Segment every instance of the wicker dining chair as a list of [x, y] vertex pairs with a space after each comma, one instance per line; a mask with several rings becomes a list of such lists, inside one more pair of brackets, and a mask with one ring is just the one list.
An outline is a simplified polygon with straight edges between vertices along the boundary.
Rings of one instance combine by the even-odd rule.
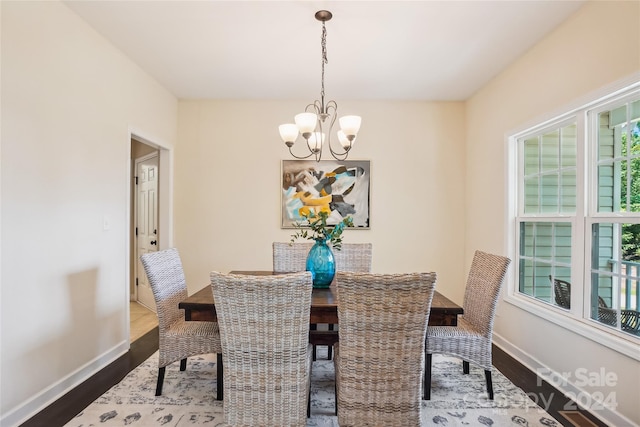
[[224, 364], [224, 400], [223, 407], [225, 424], [232, 426], [305, 426], [310, 410], [310, 381], [312, 361], [312, 350], [309, 341], [309, 322], [312, 286], [311, 272], [303, 272], [284, 275], [258, 276], [226, 274], [211, 272], [211, 283], [221, 335]]
[[[312, 242], [289, 243], [277, 242], [273, 242], [273, 272], [287, 272], [304, 271], [306, 268], [306, 258], [313, 244]], [[336, 265], [336, 272], [370, 272], [372, 261], [372, 243], [343, 243], [340, 250], [333, 250], [334, 257]], [[329, 361], [332, 357], [332, 348], [330, 345], [327, 352]], [[313, 346], [313, 357], [316, 361], [317, 346]], [[329, 324], [327, 328], [330, 330], [335, 330], [335, 325]], [[317, 324], [312, 326], [313, 330], [317, 328]]]
[[336, 409], [339, 426], [398, 426], [407, 427], [420, 425], [422, 405], [421, 399], [425, 336], [431, 304], [435, 289], [436, 273], [383, 274], [338, 272], [337, 282], [339, 329], [340, 341], [335, 345], [336, 395]]
[[464, 314], [459, 318], [457, 326], [431, 326], [427, 332], [425, 349], [426, 353], [424, 399], [430, 400], [432, 354], [436, 353], [454, 356], [463, 359], [463, 373], [468, 374], [470, 362], [484, 368], [488, 395], [489, 399], [493, 400], [493, 389], [491, 376], [492, 362], [492, 335], [494, 319], [500, 288], [511, 260], [502, 256], [476, 251], [472, 263], [468, 276], [463, 303]]
[[294, 243], [278, 242], [273, 242], [272, 247], [273, 248], [272, 253], [273, 271], [279, 273], [300, 272], [306, 270], [306, 258], [314, 242], [298, 242]]
[[[372, 243], [343, 243], [339, 251], [335, 250], [333, 251], [336, 264], [336, 272], [359, 272], [366, 273], [371, 272], [372, 256]], [[332, 360], [332, 348], [331, 345], [328, 349], [328, 360]], [[336, 329], [336, 325], [329, 324], [327, 329], [332, 330]], [[316, 350], [314, 347], [314, 361]]]
[[[312, 242], [286, 243], [284, 242], [273, 242], [273, 271], [280, 273], [305, 271], [307, 256], [313, 244]], [[357, 272], [370, 272], [372, 260], [372, 243], [343, 243], [340, 250], [333, 249], [334, 258], [336, 263], [336, 271]]]
[[341, 246], [341, 250], [335, 250], [333, 251], [336, 264], [336, 272], [362, 272], [364, 273], [371, 272], [372, 258], [372, 243], [343, 243]]
[[[180, 360], [180, 370], [185, 371], [188, 357], [204, 354], [217, 353], [218, 383], [222, 382], [221, 355], [221, 341], [217, 322], [195, 322], [185, 321], [183, 311], [178, 308], [179, 302], [187, 298], [188, 294], [185, 278], [180, 257], [176, 248], [143, 254], [140, 257], [155, 299], [159, 326], [159, 348], [158, 375], [156, 391], [156, 396], [161, 396], [166, 366]], [[219, 392], [217, 397], [220, 401], [222, 396]], [[221, 390], [220, 384], [218, 390]]]

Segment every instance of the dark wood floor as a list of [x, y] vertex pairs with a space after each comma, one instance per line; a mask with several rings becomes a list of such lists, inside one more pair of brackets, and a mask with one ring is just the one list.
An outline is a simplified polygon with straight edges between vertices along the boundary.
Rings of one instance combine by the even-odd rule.
[[90, 404], [113, 386], [118, 383], [131, 371], [151, 356], [158, 348], [158, 328], [156, 327], [138, 339], [132, 342], [128, 352], [81, 384], [20, 426], [21, 427], [50, 427], [63, 426]]
[[[547, 382], [539, 379], [535, 373], [524, 366], [494, 344], [492, 356], [493, 365], [511, 381], [517, 386], [526, 392], [528, 396], [544, 409], [564, 426], [571, 427], [591, 427], [595, 426], [600, 427], [608, 427], [607, 425], [588, 412], [580, 409], [573, 401], [564, 396], [565, 395]], [[573, 422], [569, 421], [559, 412], [566, 411], [572, 415]]]
[[[50, 427], [63, 426], [86, 407], [113, 386], [119, 382], [132, 370], [143, 362], [158, 349], [158, 329], [156, 328], [131, 344], [130, 351], [46, 408], [19, 427]], [[578, 421], [570, 422], [558, 412], [573, 407], [572, 402], [552, 386], [544, 381], [538, 381], [536, 374], [529, 370], [499, 348], [494, 345], [493, 350], [493, 362], [496, 367], [500, 371], [516, 385], [522, 389], [550, 414], [565, 426], [570, 427], [590, 427], [595, 426], [608, 427], [585, 410], [576, 415], [578, 419], [584, 417], [582, 422]], [[544, 407], [543, 402], [550, 402], [550, 407]]]

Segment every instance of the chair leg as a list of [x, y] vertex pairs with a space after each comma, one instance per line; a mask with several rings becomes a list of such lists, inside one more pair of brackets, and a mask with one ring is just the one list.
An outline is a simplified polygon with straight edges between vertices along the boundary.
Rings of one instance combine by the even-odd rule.
[[308, 392], [307, 407], [307, 418], [310, 418], [310, 387]]
[[162, 393], [163, 382], [165, 374], [165, 367], [161, 367], [158, 371], [158, 375], [156, 391], [156, 396], [160, 396]]
[[423, 395], [423, 400], [430, 400], [431, 384], [432, 357], [432, 354], [427, 353], [425, 360], [425, 372], [424, 376]]
[[463, 360], [463, 374], [469, 374], [469, 362]]
[[180, 360], [180, 371], [185, 371], [186, 369], [187, 362], [187, 358]]
[[216, 380], [217, 384], [217, 400], [222, 402], [223, 398], [223, 367], [222, 354], [218, 353], [217, 356], [217, 376]]
[[494, 394], [493, 390], [492, 381], [491, 370], [485, 370], [485, 374], [487, 387], [487, 392], [490, 400], [494, 400]]
[[337, 385], [334, 381], [334, 394], [335, 398], [334, 411], [335, 416], [339, 415], [338, 414], [338, 398], [337, 389]]
[[[316, 349], [316, 345], [313, 345], [312, 354], [312, 360], [315, 361], [316, 361], [316, 356], [317, 352]], [[317, 330], [317, 324], [310, 324], [310, 330]]]
[[[328, 356], [327, 360], [331, 360], [332, 358], [332, 347], [330, 344], [328, 347]], [[329, 331], [333, 331], [334, 329], [334, 325], [332, 324], [328, 324], [328, 329]]]

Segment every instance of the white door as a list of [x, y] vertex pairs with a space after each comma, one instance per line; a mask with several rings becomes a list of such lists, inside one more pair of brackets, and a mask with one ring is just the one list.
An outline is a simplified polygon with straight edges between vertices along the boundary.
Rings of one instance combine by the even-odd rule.
[[136, 286], [137, 302], [155, 311], [155, 301], [140, 259], [141, 255], [158, 250], [158, 165], [158, 153], [136, 159], [136, 200], [135, 204], [136, 214]]

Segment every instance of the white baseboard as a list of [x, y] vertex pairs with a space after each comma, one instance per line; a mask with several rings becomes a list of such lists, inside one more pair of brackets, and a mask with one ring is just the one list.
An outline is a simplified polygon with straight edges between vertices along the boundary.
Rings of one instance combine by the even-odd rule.
[[[617, 426], [640, 427], [638, 424], [613, 409], [607, 404], [606, 397], [604, 402], [579, 387], [576, 386], [573, 381], [566, 380], [557, 372], [544, 365], [538, 360], [512, 344], [499, 335], [494, 332], [493, 337], [493, 343], [518, 361], [527, 368], [552, 385], [564, 395], [572, 398], [578, 406], [587, 411], [608, 425]], [[585, 401], [591, 407], [585, 407]], [[562, 378], [562, 381], [558, 381], [557, 378]], [[597, 407], [597, 411], [592, 409]]]
[[92, 360], [60, 380], [50, 386], [15, 408], [4, 414], [0, 418], [0, 427], [15, 427], [20, 425], [57, 400], [108, 365], [124, 354], [129, 350], [129, 341], [123, 341], [115, 347]]

